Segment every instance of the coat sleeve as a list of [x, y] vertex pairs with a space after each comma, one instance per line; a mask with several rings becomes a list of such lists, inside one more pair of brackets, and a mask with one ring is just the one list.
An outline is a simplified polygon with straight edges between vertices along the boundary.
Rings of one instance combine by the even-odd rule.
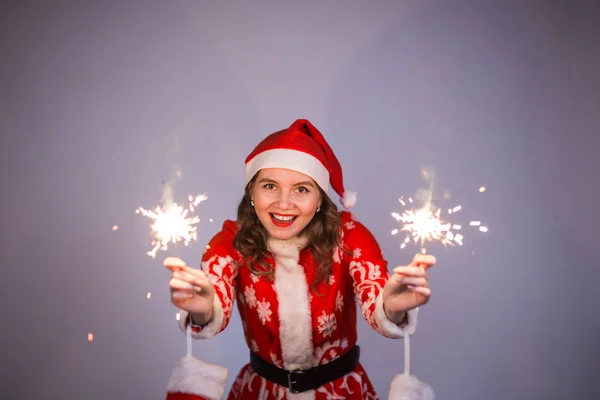
[[212, 238], [206, 248], [202, 258], [201, 268], [209, 277], [215, 289], [215, 294], [211, 320], [201, 326], [193, 324], [188, 312], [180, 309], [180, 327], [184, 333], [189, 324], [191, 328], [192, 337], [196, 339], [206, 339], [212, 337], [225, 329], [229, 322], [232, 314], [236, 291], [237, 265], [234, 261], [237, 253], [233, 246], [233, 239], [236, 233], [235, 222], [227, 221], [223, 224], [223, 229]]
[[404, 338], [405, 328], [410, 336], [415, 333], [417, 322], [418, 308], [407, 311], [407, 318], [400, 326], [388, 319], [383, 308], [383, 288], [389, 277], [387, 266], [387, 262], [383, 257], [380, 247], [373, 235], [364, 225], [354, 219], [350, 213], [342, 212], [343, 233], [342, 240], [343, 247], [350, 253], [345, 256], [348, 261], [349, 273], [352, 279], [353, 289], [359, 303], [363, 317], [372, 328], [384, 336], [391, 338]]

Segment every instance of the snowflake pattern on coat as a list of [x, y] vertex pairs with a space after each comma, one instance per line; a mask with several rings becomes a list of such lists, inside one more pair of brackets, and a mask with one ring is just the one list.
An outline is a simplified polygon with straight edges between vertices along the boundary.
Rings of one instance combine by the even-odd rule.
[[253, 308], [256, 307], [257, 302], [255, 290], [253, 286], [249, 286], [245, 288], [244, 292], [244, 296], [245, 302], [249, 308]]
[[[222, 308], [222, 313], [213, 312], [213, 319], [204, 327], [192, 326], [193, 336], [199, 338], [209, 337], [224, 330], [231, 318], [235, 293], [239, 293], [237, 307], [244, 326], [244, 334], [249, 349], [276, 366], [293, 365], [306, 368], [327, 363], [345, 354], [357, 344], [356, 325], [356, 312], [357, 302], [364, 318], [370, 326], [384, 336], [392, 337], [387, 328], [381, 326], [376, 312], [377, 300], [388, 277], [387, 262], [383, 259], [381, 249], [370, 232], [348, 212], [342, 211], [341, 245], [345, 251], [335, 249], [330, 277], [316, 285], [316, 292], [311, 289], [316, 276], [316, 263], [310, 250], [286, 245], [272, 249], [273, 257], [265, 260], [280, 272], [275, 275], [279, 281], [252, 274], [231, 244], [238, 227], [234, 221], [225, 221], [222, 230], [211, 240], [203, 257], [202, 266], [215, 286], [218, 303]], [[378, 399], [366, 373], [360, 363], [354, 371], [313, 391], [294, 396], [288, 390], [260, 377], [246, 364], [239, 372], [228, 395], [228, 400], [277, 399]], [[299, 281], [305, 285], [304, 292], [297, 292]], [[277, 287], [294, 289], [290, 291], [278, 292]], [[204, 333], [215, 324], [214, 332]], [[302, 301], [295, 297], [300, 295], [306, 298]]]
[[332, 314], [327, 314], [324, 310], [322, 314], [318, 319], [318, 324], [319, 322], [318, 328], [319, 332], [324, 336], [322, 337], [327, 337], [331, 336], [334, 331], [336, 330], [337, 326], [336, 321], [335, 314], [331, 313]]
[[263, 301], [261, 301], [257, 302], [257, 311], [260, 321], [264, 326], [266, 322], [271, 320], [272, 311], [271, 311], [270, 307], [270, 303], [266, 301], [265, 302], [263, 298]]
[[338, 292], [336, 296], [336, 306], [335, 308], [337, 312], [342, 312], [344, 303], [343, 296], [341, 293], [342, 292]]

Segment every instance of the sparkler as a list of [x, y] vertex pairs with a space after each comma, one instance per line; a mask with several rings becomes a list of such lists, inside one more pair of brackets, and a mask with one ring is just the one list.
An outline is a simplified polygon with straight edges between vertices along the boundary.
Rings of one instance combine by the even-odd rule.
[[151, 228], [153, 237], [152, 244], [153, 248], [145, 254], [155, 259], [158, 250], [167, 251], [169, 244], [183, 242], [186, 247], [192, 241], [197, 241], [197, 225], [200, 221], [200, 217], [194, 214], [197, 205], [208, 198], [204, 193], [196, 196], [189, 195], [187, 208], [172, 201], [172, 190], [170, 184], [165, 184], [165, 188], [163, 194], [162, 204], [157, 206], [154, 210], [150, 210], [140, 207], [136, 210], [137, 214], [141, 214], [146, 217], [150, 218], [152, 222]]
[[[392, 230], [392, 235], [396, 235], [401, 232], [405, 233], [405, 237], [400, 246], [402, 250], [411, 242], [420, 242], [420, 251], [422, 255], [426, 253], [425, 242], [438, 242], [446, 246], [463, 245], [462, 225], [451, 221], [451, 217], [462, 210], [462, 206], [458, 205], [447, 210], [447, 213], [443, 213], [441, 208], [432, 203], [433, 197], [434, 179], [432, 170], [423, 169], [422, 173], [425, 179], [429, 181], [429, 189], [420, 189], [415, 196], [416, 201], [410, 196], [407, 203], [402, 196], [398, 200], [402, 206], [407, 208], [402, 213], [392, 212], [392, 217], [400, 223], [400, 228]], [[410, 337], [408, 326], [404, 326], [404, 373], [396, 376], [393, 380], [389, 398], [434, 398], [433, 389], [410, 374]], [[487, 232], [487, 227], [481, 225], [481, 221], [470, 221], [469, 225], [479, 227], [480, 232]], [[483, 186], [479, 188], [480, 194], [487, 189]]]
[[[439, 242], [445, 246], [463, 245], [462, 225], [451, 221], [450, 216], [462, 210], [462, 206], [458, 205], [452, 208], [447, 210], [448, 216], [442, 214], [442, 208], [441, 208], [432, 203], [433, 193], [433, 179], [432, 172], [424, 169], [422, 172], [425, 178], [429, 180], [429, 188], [420, 190], [416, 196], [416, 201], [411, 197], [408, 198], [408, 205], [402, 196], [398, 200], [402, 206], [407, 207], [415, 206], [405, 210], [401, 213], [395, 212], [391, 214], [393, 218], [401, 224], [401, 228], [392, 230], [392, 235], [396, 235], [401, 232], [405, 232], [405, 237], [400, 246], [402, 250], [410, 243], [420, 243], [420, 252], [426, 254], [425, 242]], [[483, 232], [487, 232], [487, 227], [481, 225], [481, 221], [470, 221], [469, 225], [479, 227], [479, 231]], [[481, 187], [479, 191], [484, 192], [486, 187]]]

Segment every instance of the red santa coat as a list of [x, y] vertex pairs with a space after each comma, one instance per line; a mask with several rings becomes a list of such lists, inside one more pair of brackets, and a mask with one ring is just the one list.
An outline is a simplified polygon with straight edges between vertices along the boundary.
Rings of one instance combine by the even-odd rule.
[[[387, 338], [401, 338], [404, 330], [389, 320], [383, 311], [382, 296], [383, 287], [388, 278], [387, 264], [373, 235], [347, 211], [341, 213], [342, 228], [341, 245], [351, 253], [345, 253], [338, 249], [334, 252], [331, 277], [317, 286], [317, 294], [311, 288], [316, 276], [316, 261], [300, 239], [284, 241], [270, 239], [268, 246], [273, 257], [266, 260], [274, 266], [274, 280], [252, 274], [249, 268], [235, 266], [242, 263], [242, 257], [231, 244], [238, 228], [234, 221], [226, 221], [222, 229], [208, 244], [202, 260], [202, 269], [209, 274], [216, 291], [212, 320], [201, 328], [192, 325], [192, 336], [198, 339], [209, 338], [225, 329], [231, 318], [235, 298], [242, 322], [246, 343], [251, 350], [277, 366], [288, 370], [308, 368], [329, 362], [344, 354], [357, 343], [356, 318], [357, 301], [367, 324]], [[287, 389], [258, 376], [247, 363], [239, 372], [228, 395], [229, 400], [276, 399], [378, 399], [377, 395], [367, 375], [361, 365], [345, 376], [314, 390], [298, 394], [290, 393]], [[418, 309], [409, 311], [408, 328], [409, 334], [413, 334], [416, 327]], [[181, 327], [189, 325], [189, 316], [182, 310]], [[210, 390], [205, 398], [216, 398]], [[206, 386], [198, 382], [198, 391]]]

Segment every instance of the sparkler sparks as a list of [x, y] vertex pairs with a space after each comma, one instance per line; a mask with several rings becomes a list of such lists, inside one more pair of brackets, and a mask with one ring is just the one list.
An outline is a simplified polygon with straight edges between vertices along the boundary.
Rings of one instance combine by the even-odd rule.
[[420, 242], [422, 249], [425, 242], [438, 241], [445, 245], [463, 244], [463, 235], [457, 232], [461, 229], [461, 226], [441, 219], [441, 209], [434, 206], [429, 208], [425, 207], [418, 209], [405, 210], [402, 214], [396, 213], [392, 213], [392, 217], [402, 224], [400, 230], [396, 229], [391, 233], [394, 235], [403, 232], [408, 233], [400, 247], [405, 248], [407, 244], [412, 241], [415, 243]]
[[[425, 242], [439, 242], [445, 246], [463, 245], [464, 236], [462, 232], [462, 225], [450, 220], [450, 216], [453, 216], [462, 210], [462, 206], [458, 205], [447, 210], [448, 216], [442, 215], [442, 209], [433, 204], [432, 200], [433, 196], [433, 174], [431, 170], [422, 170], [423, 176], [428, 180], [430, 185], [428, 189], [422, 189], [416, 194], [417, 199], [415, 201], [411, 196], [406, 200], [402, 197], [398, 198], [399, 203], [405, 207], [415, 206], [400, 213], [395, 212], [391, 214], [394, 219], [400, 223], [400, 228], [392, 230], [392, 235], [396, 235], [404, 231], [405, 236], [400, 246], [402, 250], [410, 243], [420, 243], [421, 253], [426, 254]], [[477, 226], [480, 232], [487, 232], [487, 227], [481, 225], [481, 221], [470, 221], [469, 226]], [[483, 186], [478, 189], [480, 193], [486, 191]]]
[[205, 194], [195, 196], [189, 195], [187, 208], [171, 201], [172, 197], [170, 186], [166, 185], [162, 205], [157, 206], [154, 210], [150, 210], [140, 207], [135, 212], [149, 218], [153, 221], [151, 226], [153, 238], [152, 245], [153, 249], [145, 253], [154, 259], [159, 250], [164, 251], [168, 249], [168, 245], [177, 243], [183, 241], [186, 246], [192, 241], [197, 241], [197, 225], [200, 221], [199, 215], [193, 215], [198, 204], [208, 198]]

